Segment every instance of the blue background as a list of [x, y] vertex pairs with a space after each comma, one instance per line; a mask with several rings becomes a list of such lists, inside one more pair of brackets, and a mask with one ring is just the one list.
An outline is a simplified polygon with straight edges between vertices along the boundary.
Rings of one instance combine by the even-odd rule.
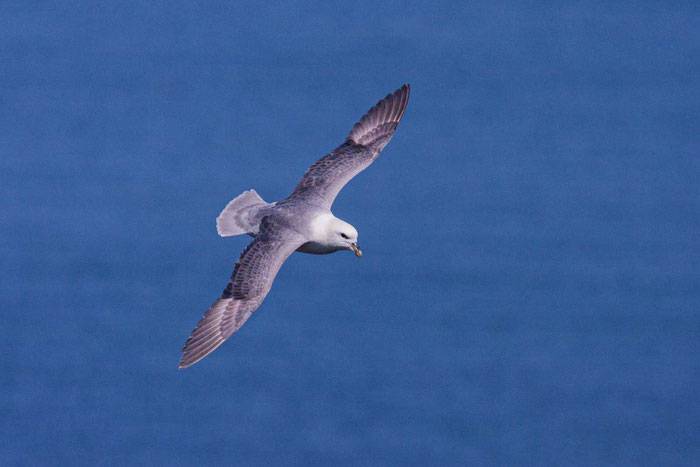
[[[96, 3], [4, 2], [0, 8], [0, 275], [2, 318], [0, 456], [2, 463], [60, 464], [477, 465], [698, 465], [700, 461], [700, 150], [700, 9], [689, 2], [616, 2], [552, 4], [484, 2], [480, 3], [357, 2], [217, 5], [191, 2]], [[360, 261], [347, 251], [324, 257], [296, 254], [284, 265], [267, 300], [244, 327], [211, 356], [186, 371], [176, 371], [180, 348], [200, 316], [220, 293], [247, 238], [218, 238], [213, 220], [229, 200], [252, 187], [270, 202], [286, 196], [309, 164], [340, 143], [356, 120], [376, 101], [408, 80], [412, 85], [411, 101], [396, 135], [377, 162], [342, 190], [333, 213], [357, 226], [365, 255]]]

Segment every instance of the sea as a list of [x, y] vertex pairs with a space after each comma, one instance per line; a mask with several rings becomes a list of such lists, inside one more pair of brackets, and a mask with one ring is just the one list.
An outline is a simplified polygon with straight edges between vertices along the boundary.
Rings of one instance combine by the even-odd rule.
[[[700, 4], [693, 2], [358, 2], [3, 2], [0, 6], [0, 374], [0, 465], [449, 466], [700, 465]], [[353, 125], [374, 103], [406, 82], [412, 84], [408, 108], [394, 136], [375, 163], [345, 186], [332, 208], [335, 215], [357, 227], [363, 258], [346, 251], [324, 256], [295, 253], [285, 262], [267, 299], [242, 328], [211, 355], [189, 369], [177, 370], [181, 347], [201, 315], [220, 294], [248, 237], [219, 238], [214, 220], [230, 199], [251, 187], [270, 203], [286, 197], [309, 165], [341, 143]]]

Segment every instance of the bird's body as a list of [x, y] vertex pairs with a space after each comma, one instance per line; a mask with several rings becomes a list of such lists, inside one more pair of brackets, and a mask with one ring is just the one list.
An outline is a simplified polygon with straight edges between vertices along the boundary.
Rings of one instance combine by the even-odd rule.
[[294, 251], [313, 254], [327, 254], [342, 250], [352, 250], [359, 258], [362, 254], [357, 241], [358, 233], [352, 225], [334, 216], [330, 209], [336, 195], [349, 180], [372, 163], [391, 138], [404, 112], [409, 97], [409, 86], [405, 85], [378, 103], [355, 125], [343, 144], [311, 166], [290, 195], [279, 202], [267, 203], [253, 190], [246, 191], [230, 202], [217, 219], [217, 231], [222, 236], [247, 234], [255, 238], [243, 251], [230, 279], [220, 298], [209, 308], [192, 332], [183, 349], [179, 368], [188, 367], [212, 352], [242, 325], [262, 302], [283, 262]]

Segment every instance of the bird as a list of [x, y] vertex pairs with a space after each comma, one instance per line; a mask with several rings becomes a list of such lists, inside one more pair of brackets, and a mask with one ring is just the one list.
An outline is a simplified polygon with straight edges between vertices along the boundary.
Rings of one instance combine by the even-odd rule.
[[336, 217], [331, 211], [332, 204], [343, 186], [372, 163], [391, 139], [406, 109], [411, 85], [407, 83], [378, 102], [356, 123], [342, 144], [313, 164], [304, 174], [292, 192], [283, 200], [271, 203], [265, 202], [255, 190], [247, 190], [229, 202], [217, 218], [217, 233], [223, 237], [247, 234], [253, 238], [252, 242], [244, 249], [222, 294], [203, 315], [184, 345], [178, 368], [183, 369], [196, 363], [211, 353], [243, 325], [266, 297], [282, 264], [295, 251], [311, 254], [328, 254], [343, 250], [352, 251], [358, 258], [363, 255], [358, 242], [358, 232], [351, 224]]

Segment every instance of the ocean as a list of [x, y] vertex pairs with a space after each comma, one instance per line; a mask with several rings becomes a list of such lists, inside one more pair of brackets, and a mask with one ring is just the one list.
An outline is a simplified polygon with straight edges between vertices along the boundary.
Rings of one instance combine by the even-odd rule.
[[[0, 259], [0, 304], [3, 313], [0, 400], [0, 464], [15, 465], [700, 465], [700, 120], [700, 7], [691, 3], [584, 2], [570, 3], [339, 2], [278, 4], [181, 2], [154, 3], [28, 2], [0, 5]], [[187, 370], [177, 371], [180, 349], [203, 312], [219, 296], [248, 237], [219, 238], [214, 220], [229, 200], [251, 187], [269, 202], [286, 197], [308, 166], [342, 142], [352, 126], [374, 103], [408, 81], [413, 91], [403, 120], [379, 159], [342, 189], [332, 212], [357, 227], [363, 258], [342, 251], [325, 257], [294, 253], [283, 266], [268, 297], [251, 319], [213, 354]]]

